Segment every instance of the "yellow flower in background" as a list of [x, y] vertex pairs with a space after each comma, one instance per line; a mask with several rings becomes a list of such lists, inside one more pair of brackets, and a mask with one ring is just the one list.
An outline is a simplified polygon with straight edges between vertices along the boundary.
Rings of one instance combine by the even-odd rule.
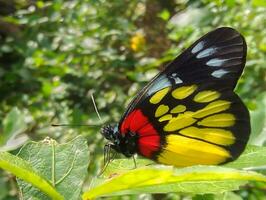
[[130, 40], [130, 46], [133, 51], [137, 52], [141, 50], [141, 48], [142, 50], [145, 44], [145, 38], [143, 34], [141, 33], [137, 33], [135, 34], [134, 34]]

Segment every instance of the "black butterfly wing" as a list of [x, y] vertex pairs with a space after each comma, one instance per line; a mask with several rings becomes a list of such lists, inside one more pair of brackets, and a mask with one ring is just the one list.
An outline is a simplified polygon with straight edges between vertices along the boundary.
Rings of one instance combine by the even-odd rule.
[[198, 82], [196, 83], [207, 82], [222, 82], [221, 87], [228, 87], [234, 89], [239, 78], [244, 68], [246, 59], [246, 52], [247, 50], [246, 43], [242, 35], [234, 29], [227, 27], [222, 27], [208, 33], [199, 39], [169, 64], [167, 65], [165, 69], [155, 76], [136, 96], [129, 105], [121, 120], [127, 116], [143, 99], [155, 92], [167, 86], [174, 85], [179, 85], [185, 83]]
[[249, 114], [245, 106], [240, 99], [233, 91], [245, 65], [246, 53], [246, 44], [244, 38], [234, 29], [225, 27], [217, 29], [205, 35], [197, 41], [171, 63], [139, 92], [129, 106], [119, 125], [120, 132], [124, 135], [128, 131], [137, 133], [139, 135], [138, 144], [138, 152], [145, 157], [151, 158], [161, 163], [179, 166], [185, 166], [199, 164], [218, 164], [227, 162], [236, 159], [244, 149], [249, 137], [250, 129]]

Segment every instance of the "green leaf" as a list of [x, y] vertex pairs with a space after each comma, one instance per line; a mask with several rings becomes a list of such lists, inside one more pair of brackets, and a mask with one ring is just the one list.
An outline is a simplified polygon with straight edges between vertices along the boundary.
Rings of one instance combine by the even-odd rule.
[[227, 192], [225, 193], [220, 194], [216, 195], [215, 194], [214, 200], [243, 200], [242, 197], [232, 192]]
[[10, 172], [19, 178], [29, 183], [45, 193], [46, 194], [51, 198], [55, 200], [61, 200], [65, 199], [54, 189], [54, 187], [35, 171], [27, 162], [22, 159], [7, 152], [0, 152], [0, 168]]
[[169, 167], [162, 167], [153, 163], [152, 161], [145, 159], [137, 159], [137, 165], [140, 169], [132, 170], [134, 167], [133, 161], [125, 159], [114, 160], [105, 171], [103, 175], [104, 178], [93, 180], [92, 189], [83, 194], [83, 199], [88, 199], [100, 196], [107, 196], [129, 194], [152, 193], [161, 193], [176, 192], [202, 194], [211, 193], [219, 193], [236, 190], [247, 181], [262, 181], [266, 182], [266, 177], [260, 174], [241, 170], [227, 168], [230, 167], [239, 169], [266, 166], [266, 147], [248, 146], [243, 154], [235, 161], [227, 164], [222, 167], [218, 166], [198, 166], [176, 169]]
[[9, 140], [13, 138], [24, 131], [25, 131], [26, 127], [26, 124], [24, 120], [24, 117], [20, 110], [17, 110], [19, 109], [15, 107], [10, 111], [4, 119], [3, 122], [3, 134], [1, 134], [0, 141], [0, 146], [4, 145]]
[[[119, 175], [115, 173], [110, 175], [110, 178], [106, 180], [97, 180], [97, 185], [87, 191], [83, 195], [83, 199], [91, 199], [102, 196], [123, 195], [130, 194], [153, 193], [163, 193], [176, 192], [202, 194], [211, 193], [220, 193], [239, 189], [239, 186], [244, 185], [248, 181], [261, 181], [266, 182], [266, 177], [258, 173], [241, 170], [232, 169], [218, 166], [196, 166], [184, 168], [176, 168], [157, 165], [140, 168], [123, 173]], [[120, 165], [119, 160], [117, 160], [111, 164]]]
[[257, 103], [256, 105], [256, 109], [252, 111], [250, 111], [251, 123], [251, 127], [252, 133], [250, 137], [249, 144], [252, 144], [262, 146], [266, 140], [266, 109], [265, 111], [266, 103], [266, 95], [264, 94], [260, 95], [259, 94], [257, 98], [256, 99]]
[[167, 10], [165, 9], [160, 13], [157, 15], [162, 19], [166, 21], [170, 18], [170, 12]]
[[264, 0], [252, 0], [252, 4], [255, 6], [257, 6], [266, 7], [266, 1]]
[[250, 146], [251, 145], [247, 146], [245, 150], [242, 154], [236, 161], [232, 162], [229, 163], [224, 166], [229, 167], [240, 169], [245, 168], [254, 168], [264, 166], [266, 165], [266, 147]]
[[8, 195], [9, 191], [7, 183], [9, 182], [3, 177], [4, 174], [3, 173], [5, 172], [1, 171], [0, 172], [0, 186], [1, 184], [0, 191], [0, 200], [5, 200]]
[[[25, 145], [21, 150], [18, 155], [29, 162], [37, 172], [50, 181], [53, 186], [63, 195], [65, 199], [69, 200], [73, 199], [74, 200], [79, 199], [82, 186], [87, 173], [87, 169], [89, 161], [89, 154], [88, 147], [86, 141], [83, 137], [79, 137], [65, 144], [58, 144], [53, 140], [49, 138], [41, 142], [31, 142]], [[32, 198], [41, 200], [49, 198], [40, 193], [33, 187], [24, 181], [18, 180], [19, 186], [22, 192], [23, 199], [28, 199]]]
[[[252, 168], [261, 167], [266, 165], [266, 147], [263, 147], [248, 145], [245, 150], [238, 159], [232, 162], [226, 164], [223, 166], [237, 169]], [[118, 174], [125, 172], [134, 168], [134, 162], [127, 159], [119, 159], [119, 163], [114, 164], [110, 164], [103, 174], [104, 178], [110, 176], [110, 174], [115, 173], [120, 173]], [[152, 161], [147, 159], [137, 159], [137, 166], [139, 167], [148, 166], [146, 165], [156, 164]], [[117, 161], [112, 161], [115, 162]]]

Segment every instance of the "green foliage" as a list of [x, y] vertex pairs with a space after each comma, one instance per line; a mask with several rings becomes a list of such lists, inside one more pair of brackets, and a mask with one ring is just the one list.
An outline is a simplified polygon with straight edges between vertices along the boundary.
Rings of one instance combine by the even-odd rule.
[[4, 151], [5, 150], [10, 150], [15, 149], [17, 148], [27, 140], [27, 136], [25, 134], [21, 134], [26, 130], [26, 125], [24, 117], [20, 110], [18, 110], [15, 106], [7, 115], [3, 120], [3, 129], [2, 133], [0, 137], [0, 150]]
[[[265, 94], [266, 88], [266, 38], [265, 34], [266, 20], [266, 9], [264, 0], [203, 0], [199, 1], [153, 0], [118, 0], [114, 1], [100, 0], [78, 0], [68, 1], [60, 0], [36, 1], [20, 0], [0, 1], [0, 152], [8, 151], [15, 155], [19, 150], [19, 155], [23, 160], [14, 155], [10, 161], [1, 161], [10, 165], [18, 159], [30, 166], [36, 176], [39, 176], [67, 199], [70, 193], [74, 195], [72, 199], [76, 199], [81, 190], [88, 190], [91, 180], [95, 180], [94, 184], [101, 186], [103, 180], [108, 180], [108, 174], [114, 174], [114, 180], [120, 179], [114, 173], [134, 173], [135, 171], [122, 170], [134, 163], [130, 160], [113, 162], [106, 171], [106, 177], [102, 180], [96, 178], [102, 167], [104, 142], [97, 127], [68, 128], [64, 127], [51, 127], [51, 123], [98, 124], [118, 121], [131, 98], [158, 72], [159, 68], [164, 66], [204, 33], [221, 26], [230, 26], [236, 28], [246, 37], [248, 52], [246, 68], [236, 90], [251, 111], [252, 133], [249, 143], [254, 145], [265, 146], [266, 134], [265, 130], [266, 124]], [[263, 199], [265, 190], [258, 182], [248, 182], [246, 187], [242, 187], [236, 192], [226, 192], [222, 194], [189, 195], [179, 193], [159, 196], [147, 195], [151, 199], [181, 199], [186, 197], [196, 199]], [[243, 174], [242, 167], [248, 168], [266, 175], [266, 170], [262, 165], [265, 159], [265, 149], [250, 146], [237, 162], [230, 163], [225, 167], [238, 168], [237, 173]], [[14, 178], [4, 171], [0, 171], [0, 200], [18, 199], [19, 190], [15, 185]], [[23, 181], [19, 180], [19, 187], [26, 199], [33, 194], [38, 199], [49, 198], [30, 185], [38, 187], [38, 184], [31, 182], [34, 175], [29, 175]], [[53, 180], [51, 167], [52, 157], [51, 143], [31, 142], [19, 149], [27, 140], [34, 141], [44, 140], [47, 136], [63, 144], [59, 145], [54, 141], [56, 166]], [[236, 189], [245, 182], [234, 180], [237, 184], [223, 184], [224, 191]], [[94, 94], [97, 106], [102, 117], [102, 123], [98, 118], [95, 112], [90, 94]], [[187, 189], [183, 190], [179, 182], [175, 190], [168, 189], [164, 191], [189, 192], [188, 184], [184, 183]], [[172, 173], [186, 173], [197, 171], [196, 167], [187, 169], [177, 169]], [[89, 150], [85, 152], [84, 140], [80, 139], [72, 140], [81, 134], [86, 138]], [[73, 163], [74, 149], [83, 152]], [[131, 189], [127, 194], [139, 194], [141, 190]], [[69, 188], [72, 183], [81, 184], [86, 179], [84, 185]], [[140, 170], [157, 170], [155, 165]], [[85, 173], [85, 169], [88, 163], [89, 151], [91, 163]], [[192, 188], [203, 190], [202, 183]], [[66, 178], [59, 184], [55, 184], [66, 174]], [[140, 160], [140, 166], [146, 165], [147, 161]], [[134, 195], [128, 198], [136, 199], [140, 196]], [[17, 176], [10, 166], [8, 170]], [[210, 168], [218, 171], [225, 168]], [[5, 152], [1, 155], [13, 156]], [[149, 193], [153, 189], [141, 191]], [[111, 197], [119, 200], [124, 197]], [[68, 169], [74, 169], [67, 174]]]
[[152, 164], [150, 161], [138, 159], [138, 169], [132, 170], [135, 166], [126, 159], [114, 160], [107, 169], [103, 175], [103, 178], [94, 179], [92, 188], [83, 194], [83, 199], [92, 199], [101, 196], [107, 196], [131, 194], [152, 193], [165, 193], [174, 192], [196, 194], [212, 194], [223, 193], [236, 190], [241, 186], [245, 185], [249, 181], [261, 181], [266, 182], [266, 177], [261, 174], [242, 170], [235, 170], [246, 168], [261, 167], [266, 165], [266, 159], [262, 156], [266, 155], [266, 148], [258, 147], [248, 147], [246, 151], [235, 161], [225, 165], [225, 167], [205, 166], [197, 166], [178, 169], [172, 167], [168, 167]]
[[266, 182], [266, 176], [257, 173], [212, 166], [199, 166], [180, 169], [175, 169], [167, 167], [156, 167], [148, 167], [132, 170], [119, 176], [113, 178], [109, 181], [105, 181], [98, 186], [84, 193], [83, 199], [92, 199], [96, 197], [103, 196], [149, 193], [167, 193], [172, 192], [196, 194], [201, 194], [222, 193], [239, 189], [239, 186], [246, 184], [246, 181], [261, 181]]
[[[44, 141], [36, 143], [37, 142], [31, 142], [22, 147], [18, 155], [20, 157], [28, 162], [41, 177], [43, 177], [50, 182], [53, 187], [66, 199], [72, 200], [79, 199], [81, 191], [81, 187], [85, 179], [88, 165], [89, 161], [89, 153], [85, 138], [79, 137], [68, 143], [59, 145], [53, 140], [49, 139], [45, 139]], [[32, 198], [41, 200], [50, 198], [44, 196], [39, 190], [24, 181], [18, 180], [18, 184], [21, 189], [22, 194], [21, 194], [24, 199], [28, 199]]]
[[1, 168], [12, 173], [18, 177], [30, 183], [34, 186], [38, 188], [49, 196], [53, 199], [63, 200], [62, 199], [64, 198], [51, 186], [52, 185], [36, 173], [32, 167], [28, 163], [21, 159], [13, 155], [6, 152], [0, 152], [0, 168]]

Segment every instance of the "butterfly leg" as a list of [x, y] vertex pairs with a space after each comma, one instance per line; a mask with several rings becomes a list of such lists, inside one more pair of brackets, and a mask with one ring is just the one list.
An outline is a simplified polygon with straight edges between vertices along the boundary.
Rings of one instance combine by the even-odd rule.
[[104, 173], [104, 172], [111, 161], [112, 159], [113, 161], [114, 154], [111, 159], [110, 156], [111, 148], [113, 144], [109, 143], [105, 145], [104, 148], [104, 165], [99, 174], [97, 175], [100, 176]]
[[137, 165], [136, 160], [134, 155], [132, 156], [134, 164], [134, 168], [132, 169], [136, 169], [137, 167]]
[[104, 165], [99, 174], [97, 175], [100, 176], [104, 173], [104, 172], [108, 166], [114, 159], [116, 157], [117, 153], [116, 151], [112, 151], [114, 146], [112, 143], [109, 143], [105, 145], [104, 148]]

